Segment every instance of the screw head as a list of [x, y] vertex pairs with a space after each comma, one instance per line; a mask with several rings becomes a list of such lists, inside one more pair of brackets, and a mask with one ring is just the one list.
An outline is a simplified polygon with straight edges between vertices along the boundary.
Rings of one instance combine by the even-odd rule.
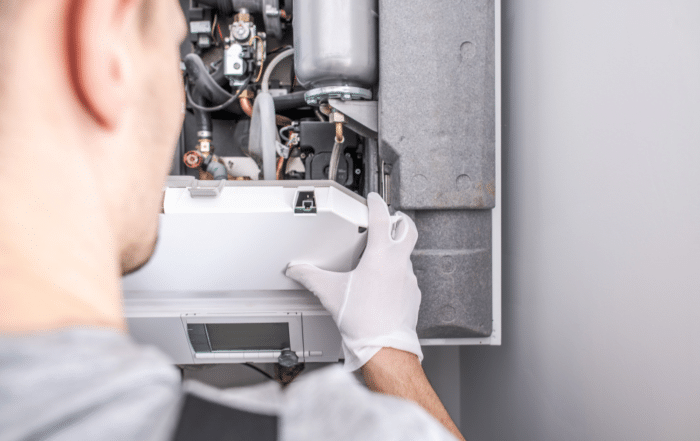
[[241, 64], [239, 63], [234, 63], [233, 67], [235, 68], [233, 69], [239, 69], [241, 68]]
[[359, 168], [355, 170], [355, 174], [357, 175], [360, 175], [361, 173], [361, 168], [360, 170]]
[[301, 159], [305, 159], [306, 158], [306, 154], [305, 153], [301, 153], [300, 156]]

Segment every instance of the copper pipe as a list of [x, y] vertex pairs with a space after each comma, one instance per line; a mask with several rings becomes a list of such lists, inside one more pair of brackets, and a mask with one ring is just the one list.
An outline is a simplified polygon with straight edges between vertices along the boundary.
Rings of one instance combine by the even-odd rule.
[[284, 158], [280, 157], [279, 157], [277, 162], [276, 175], [276, 179], [278, 180], [282, 180], [283, 178], [282, 174], [282, 170], [284, 162]]
[[289, 118], [285, 116], [280, 115], [276, 115], [276, 125], [279, 126], [287, 126], [291, 124], [292, 120]]
[[239, 99], [240, 105], [245, 114], [249, 117], [252, 118], [253, 112], [253, 107], [249, 99], [246, 97], [241, 96]]
[[[253, 106], [249, 98], [252, 98], [252, 93], [246, 93], [242, 94], [239, 99], [241, 107], [244, 112], [248, 117], [252, 118], [253, 112]], [[276, 115], [276, 125], [281, 126], [285, 126], [289, 125], [293, 122], [290, 118], [280, 115]]]
[[327, 116], [328, 116], [331, 114], [332, 110], [331, 106], [327, 103], [322, 103], [319, 107], [320, 112]]
[[336, 133], [335, 138], [337, 143], [341, 144], [344, 142], [343, 129], [343, 125], [341, 122], [337, 122], [336, 125]]

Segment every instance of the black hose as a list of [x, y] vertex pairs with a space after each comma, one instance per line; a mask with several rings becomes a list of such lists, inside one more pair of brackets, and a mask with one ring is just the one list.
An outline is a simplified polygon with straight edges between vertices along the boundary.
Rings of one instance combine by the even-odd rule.
[[[279, 111], [284, 110], [294, 109], [307, 106], [307, 104], [304, 97], [305, 91], [300, 92], [295, 92], [284, 95], [273, 97], [275, 105], [275, 109]], [[224, 63], [221, 61], [211, 75], [215, 82], [221, 86], [223, 86], [228, 83], [228, 79], [224, 74]], [[197, 99], [197, 96], [192, 95]], [[197, 100], [199, 102], [202, 100]]]
[[304, 97], [305, 91], [298, 92], [294, 92], [284, 95], [274, 97], [273, 99], [276, 111], [286, 110], [298, 108], [307, 106], [307, 104]]
[[[210, 134], [213, 132], [211, 114], [196, 108], [194, 108], [194, 113], [197, 132], [198, 134], [201, 132], [209, 132]], [[195, 100], [200, 103], [203, 101], [201, 95], [195, 92], [192, 97]]]
[[240, 87], [235, 95], [231, 95], [229, 99], [225, 102], [214, 107], [205, 107], [195, 102], [190, 92], [188, 85], [186, 84], [185, 88], [186, 96], [192, 107], [198, 110], [206, 112], [214, 112], [223, 110], [227, 108], [231, 104], [238, 99], [241, 94], [246, 88], [250, 81], [250, 77], [248, 77]]
[[228, 83], [228, 78], [225, 77], [224, 72], [224, 64], [222, 61], [211, 75], [215, 82], [221, 86], [223, 86]]
[[[192, 94], [196, 100], [198, 95], [211, 103], [223, 103], [231, 100], [232, 95], [220, 86], [227, 80], [223, 73], [223, 65], [220, 65], [218, 69], [212, 75], [208, 71], [199, 55], [191, 53], [186, 56], [184, 61], [188, 76], [193, 82], [195, 87]], [[284, 95], [278, 96], [273, 98], [276, 110], [279, 111], [293, 109], [307, 106], [304, 96], [305, 91], [300, 91]], [[223, 110], [239, 115], [244, 114], [237, 100], [233, 100], [231, 104], [226, 106]]]
[[[222, 103], [227, 102], [232, 98], [231, 94], [221, 87], [209, 73], [200, 57], [196, 54], [191, 53], [185, 56], [184, 61], [188, 76], [194, 83], [196, 91], [205, 99], [213, 103]], [[235, 114], [242, 115], [243, 113], [236, 99], [234, 100], [223, 109]]]

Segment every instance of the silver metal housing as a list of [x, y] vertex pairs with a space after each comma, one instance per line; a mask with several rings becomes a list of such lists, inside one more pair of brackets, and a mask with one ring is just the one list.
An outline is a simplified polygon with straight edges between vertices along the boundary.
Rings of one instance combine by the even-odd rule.
[[332, 86], [349, 86], [369, 88], [378, 81], [378, 52], [377, 47], [378, 9], [376, 0], [295, 0], [294, 5], [294, 20], [295, 72], [298, 80], [302, 86], [317, 88]]

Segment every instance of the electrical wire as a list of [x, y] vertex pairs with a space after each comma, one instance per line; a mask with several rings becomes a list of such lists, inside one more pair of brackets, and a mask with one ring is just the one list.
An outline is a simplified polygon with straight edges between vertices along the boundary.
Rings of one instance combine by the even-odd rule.
[[261, 57], [260, 65], [256, 79], [252, 82], [257, 83], [261, 80], [264, 68], [264, 64], [266, 57], [266, 46], [264, 40], [260, 36], [254, 35], [250, 40], [248, 44], [252, 46], [252, 42], [256, 39], [258, 40], [261, 48], [261, 52], [262, 56]]
[[187, 98], [190, 103], [194, 108], [203, 112], [214, 112], [219, 111], [224, 109], [236, 101], [239, 97], [241, 93], [245, 90], [249, 83], [252, 78], [248, 77], [233, 96], [223, 103], [214, 107], [206, 107], [202, 106], [195, 102], [192, 97], [191, 92], [189, 86], [189, 82], [186, 83], [185, 90]]
[[294, 127], [293, 125], [287, 125], [283, 127], [279, 130], [280, 139], [281, 138], [286, 142], [290, 141], [289, 140], [289, 137], [285, 136], [283, 133]]
[[269, 379], [275, 381], [276, 381], [271, 375], [263, 370], [252, 364], [248, 363], [242, 363], [245, 365], [257, 371], [265, 376]]
[[220, 42], [224, 42], [224, 38], [220, 27], [220, 24], [217, 24], [217, 28], [220, 38]]

